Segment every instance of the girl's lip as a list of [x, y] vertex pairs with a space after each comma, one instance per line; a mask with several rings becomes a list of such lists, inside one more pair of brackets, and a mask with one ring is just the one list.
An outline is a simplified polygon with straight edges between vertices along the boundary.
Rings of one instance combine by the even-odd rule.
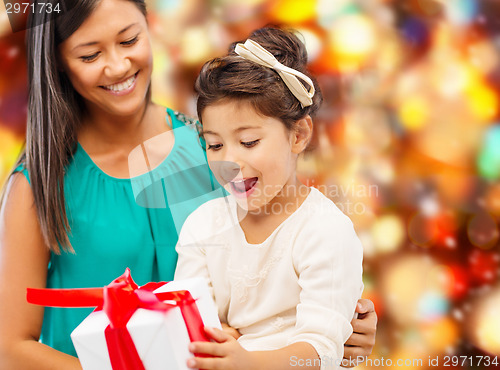
[[[107, 88], [104, 86], [100, 86], [102, 89], [111, 94], [117, 96], [121, 96], [126, 95], [130, 93], [134, 90], [137, 83], [137, 82], [139, 71], [137, 71], [134, 76], [135, 76], [134, 80], [131, 86], [123, 90], [117, 91], [112, 90]], [[129, 77], [122, 81], [115, 84], [122, 83], [131, 78]]]
[[230, 181], [230, 186], [232, 190], [231, 192], [235, 197], [240, 198], [246, 198], [250, 196], [255, 190], [258, 182], [259, 181], [257, 177], [255, 181], [255, 182], [250, 189], [243, 193], [244, 192], [239, 192], [235, 187], [234, 182], [243, 180], [252, 179], [253, 177], [251, 178]]

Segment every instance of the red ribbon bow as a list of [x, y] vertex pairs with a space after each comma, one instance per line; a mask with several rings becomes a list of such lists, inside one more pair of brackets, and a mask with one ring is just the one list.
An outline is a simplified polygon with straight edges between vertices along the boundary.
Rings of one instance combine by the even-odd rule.
[[[103, 288], [59, 289], [39, 289], [27, 288], [27, 301], [33, 304], [56, 307], [90, 307], [97, 306], [96, 311], [103, 310], [109, 318], [110, 323], [105, 330], [105, 336], [112, 368], [116, 370], [145, 370], [144, 366], [126, 326], [136, 309], [141, 308], [164, 312], [175, 307], [180, 308], [191, 341], [210, 341], [204, 331], [204, 325], [194, 299], [188, 291], [153, 293], [153, 291], [167, 283], [163, 282], [157, 283], [148, 283], [140, 288], [133, 280], [128, 267], [124, 274]], [[161, 301], [166, 300], [175, 301], [175, 304], [168, 304]]]

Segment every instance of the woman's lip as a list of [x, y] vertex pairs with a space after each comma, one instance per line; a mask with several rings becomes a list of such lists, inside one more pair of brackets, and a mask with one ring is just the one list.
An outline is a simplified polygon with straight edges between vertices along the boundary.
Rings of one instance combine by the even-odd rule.
[[[134, 74], [126, 79], [125, 79], [120, 82], [113, 84], [114, 85], [125, 82], [126, 81], [132, 77], [135, 76], [135, 78], [132, 84], [129, 88], [119, 91], [115, 91], [107, 88], [104, 86], [100, 86], [102, 89], [111, 94], [117, 96], [127, 95], [133, 91], [137, 83], [139, 71]], [[106, 85], [109, 86], [111, 85]]]

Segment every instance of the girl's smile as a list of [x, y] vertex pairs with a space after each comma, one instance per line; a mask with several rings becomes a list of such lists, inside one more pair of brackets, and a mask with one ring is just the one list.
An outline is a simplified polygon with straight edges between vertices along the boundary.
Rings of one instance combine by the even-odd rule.
[[251, 177], [253, 178], [234, 180], [229, 182], [233, 193], [236, 197], [240, 198], [244, 198], [248, 197], [253, 193], [256, 188], [258, 180], [258, 177]]

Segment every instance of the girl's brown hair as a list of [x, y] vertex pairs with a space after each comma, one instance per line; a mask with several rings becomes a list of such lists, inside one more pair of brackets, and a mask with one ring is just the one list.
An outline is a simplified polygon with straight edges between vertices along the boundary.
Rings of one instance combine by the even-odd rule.
[[[45, 242], [53, 252], [60, 253], [60, 247], [68, 251], [73, 251], [68, 236], [70, 229], [66, 211], [64, 191], [64, 177], [65, 167], [69, 162], [77, 142], [77, 130], [85, 113], [84, 101], [75, 90], [64, 72], [58, 64], [57, 59], [59, 45], [71, 36], [92, 13], [101, 0], [46, 0], [55, 8], [57, 3], [61, 12], [33, 12], [28, 20], [26, 38], [29, 89], [26, 146], [15, 166], [23, 165], [28, 172], [41, 231]], [[126, 0], [133, 2], [144, 15], [146, 15], [146, 6], [144, 0]], [[146, 98], [150, 100], [150, 90]]]
[[238, 41], [232, 44], [227, 55], [223, 57], [214, 59], [204, 64], [196, 81], [195, 88], [198, 95], [197, 110], [199, 121], [203, 123], [202, 115], [205, 108], [209, 106], [225, 100], [245, 101], [251, 104], [255, 110], [265, 116], [277, 118], [282, 121], [289, 130], [294, 127], [295, 122], [308, 115], [313, 116], [321, 105], [322, 99], [321, 91], [316, 81], [307, 70], [307, 52], [305, 46], [293, 32], [273, 27], [265, 27], [255, 31], [248, 37], [275, 56], [278, 61], [284, 65], [303, 73], [312, 79], [316, 90], [312, 105], [304, 108], [281, 79], [277, 72], [272, 69], [240, 57], [233, 51]]

